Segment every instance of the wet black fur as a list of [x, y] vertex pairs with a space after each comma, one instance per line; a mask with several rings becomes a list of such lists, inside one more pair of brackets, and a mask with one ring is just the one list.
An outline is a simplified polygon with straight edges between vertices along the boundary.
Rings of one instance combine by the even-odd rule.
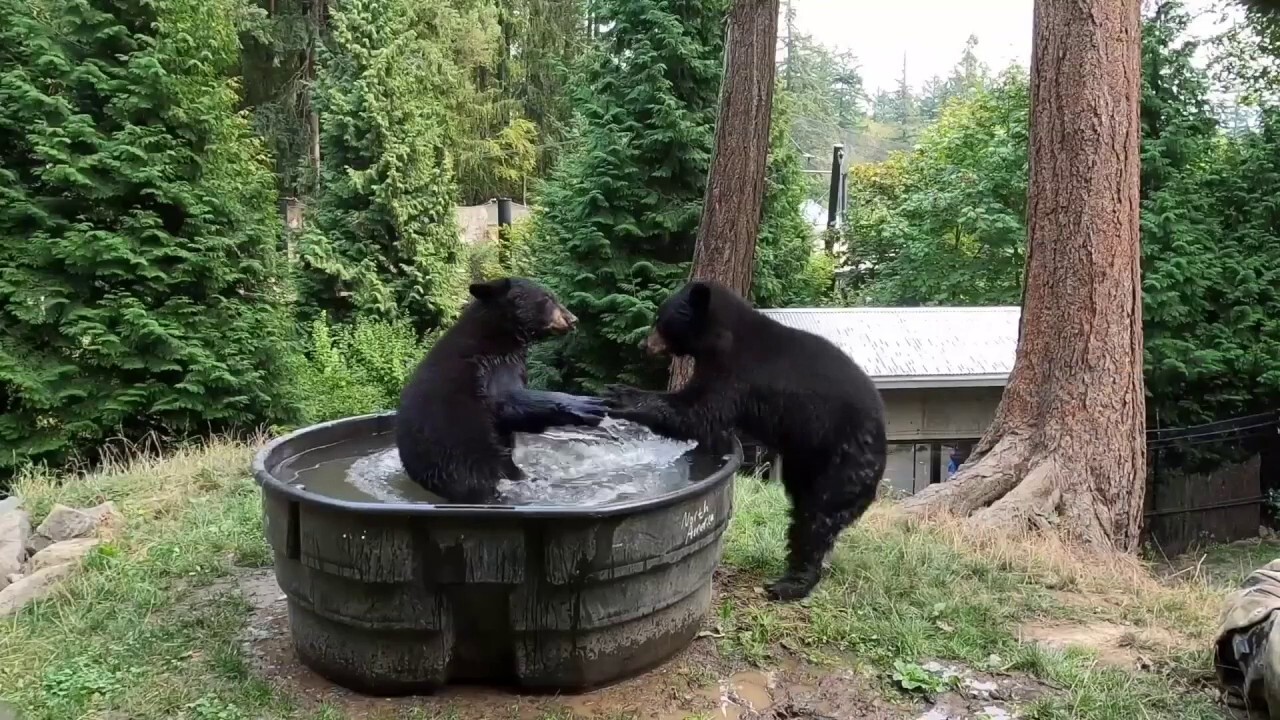
[[526, 389], [526, 350], [529, 345], [552, 334], [551, 324], [558, 312], [572, 318], [550, 292], [530, 280], [507, 278], [471, 285], [472, 300], [455, 324], [434, 343], [402, 391], [396, 426], [396, 444], [407, 475], [418, 484], [449, 501], [459, 503], [491, 503], [497, 498], [496, 486], [501, 478], [518, 479], [522, 474], [511, 459], [514, 432], [538, 433], [557, 425], [597, 425], [603, 417], [603, 407], [599, 399]]
[[671, 354], [695, 358], [694, 375], [684, 388], [674, 393], [653, 393], [615, 385], [605, 396], [613, 415], [643, 424], [660, 433], [724, 450], [731, 430], [747, 434], [783, 457], [783, 483], [792, 504], [787, 572], [767, 589], [774, 600], [792, 600], [807, 596], [820, 580], [822, 562], [842, 530], [858, 519], [873, 502], [886, 465], [885, 411], [880, 394], [868, 376], [843, 352], [824, 338], [784, 326], [758, 312], [736, 294], [715, 283], [691, 282], [668, 299], [659, 310], [655, 331]]

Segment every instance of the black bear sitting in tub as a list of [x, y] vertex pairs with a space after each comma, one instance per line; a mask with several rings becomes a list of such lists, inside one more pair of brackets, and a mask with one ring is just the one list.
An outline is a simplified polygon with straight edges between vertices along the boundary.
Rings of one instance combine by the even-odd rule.
[[749, 435], [783, 457], [783, 484], [792, 504], [787, 572], [766, 589], [774, 601], [805, 598], [819, 582], [822, 562], [841, 531], [859, 518], [873, 502], [886, 465], [885, 411], [880, 394], [868, 376], [840, 349], [819, 336], [784, 326], [754, 310], [743, 298], [716, 283], [692, 281], [664, 302], [646, 345], [650, 353], [692, 357], [695, 362], [692, 379], [677, 393], [653, 393], [622, 386], [612, 386], [605, 394], [612, 416], [646, 425], [657, 433], [697, 441], [705, 447], [722, 448], [727, 434], [735, 430]]
[[496, 499], [499, 479], [518, 479], [523, 475], [512, 460], [513, 432], [539, 433], [555, 425], [598, 425], [604, 415], [603, 402], [595, 398], [526, 389], [526, 349], [533, 341], [571, 331], [577, 319], [546, 289], [524, 278], [503, 278], [469, 286], [473, 299], [454, 325], [435, 342], [402, 391], [396, 425], [396, 444], [407, 476], [427, 490], [455, 503], [490, 503]]

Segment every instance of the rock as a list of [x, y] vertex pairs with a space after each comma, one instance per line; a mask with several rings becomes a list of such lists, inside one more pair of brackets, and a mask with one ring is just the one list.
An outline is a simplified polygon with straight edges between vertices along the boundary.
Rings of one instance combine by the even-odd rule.
[[971, 679], [966, 679], [964, 682], [965, 687], [970, 696], [981, 699], [990, 699], [999, 689], [998, 685], [993, 682], [988, 682]]
[[[10, 575], [19, 572], [26, 557], [26, 547], [31, 531], [29, 515], [21, 509], [21, 500], [17, 498], [8, 498], [0, 503], [0, 578], [6, 578]], [[9, 583], [6, 580], [0, 583], [0, 589]]]
[[47, 568], [27, 576], [0, 591], [0, 618], [17, 612], [31, 602], [46, 598], [52, 594], [63, 581], [77, 570], [77, 565], [68, 563]]
[[34, 534], [30, 536], [27, 545], [27, 556], [32, 556], [54, 543], [49, 538]]
[[5, 585], [9, 584], [16, 583], [24, 577], [24, 573], [13, 573], [5, 576]]
[[31, 557], [28, 563], [27, 572], [37, 572], [46, 568], [69, 563], [79, 564], [79, 561], [102, 542], [99, 538], [78, 538], [55, 543], [42, 550]]
[[120, 515], [113, 503], [109, 501], [90, 508], [79, 510], [60, 504], [53, 508], [28, 542], [28, 547], [32, 555], [38, 554], [53, 544], [73, 539], [90, 537], [96, 534], [102, 529], [114, 526], [120, 520]]
[[83, 511], [57, 504], [50, 512], [36, 530], [36, 536], [50, 540], [46, 545], [71, 539], [88, 536], [98, 526], [95, 517]]
[[115, 526], [121, 518], [121, 514], [118, 511], [114, 503], [110, 501], [106, 501], [96, 506], [83, 510], [83, 512], [91, 517], [95, 520], [95, 530], [99, 531], [103, 529]]

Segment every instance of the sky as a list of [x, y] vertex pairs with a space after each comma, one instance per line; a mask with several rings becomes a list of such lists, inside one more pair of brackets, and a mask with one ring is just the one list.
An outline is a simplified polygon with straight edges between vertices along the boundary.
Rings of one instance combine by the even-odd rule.
[[[858, 58], [867, 91], [896, 88], [906, 53], [908, 82], [917, 89], [932, 75], [946, 76], [957, 61], [970, 34], [978, 36], [977, 55], [995, 72], [1015, 60], [1028, 67], [1030, 61], [1033, 0], [816, 0], [791, 0], [798, 30], [831, 47], [852, 51]], [[1210, 34], [1217, 26], [1216, 0], [1185, 0], [1188, 11], [1203, 14], [1192, 27], [1193, 35]]]

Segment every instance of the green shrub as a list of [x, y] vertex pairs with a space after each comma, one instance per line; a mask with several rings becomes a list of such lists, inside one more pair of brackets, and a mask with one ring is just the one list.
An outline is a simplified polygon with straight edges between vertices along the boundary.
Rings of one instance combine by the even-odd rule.
[[284, 350], [291, 323], [270, 160], [237, 108], [240, 97], [231, 78], [239, 55], [232, 0], [143, 2], [135, 0], [75, 0], [30, 4], [16, 0], [0, 0], [0, 476], [29, 461], [60, 462], [77, 453], [91, 457], [108, 438], [137, 439], [154, 432], [163, 439], [289, 420], [290, 406], [281, 390]]
[[538, 237], [539, 217], [536, 213], [513, 222], [501, 244], [499, 254], [501, 265], [508, 274], [516, 276], [531, 276], [537, 271], [536, 259], [537, 249], [535, 243]]
[[358, 319], [349, 325], [329, 325], [319, 320], [313, 321], [306, 338], [304, 351], [294, 357], [295, 392], [299, 396], [305, 422], [313, 423], [397, 408], [400, 392], [407, 376], [430, 347], [434, 336], [420, 338], [408, 320], [387, 321]]
[[479, 282], [489, 279], [509, 274], [501, 263], [500, 242], [486, 241], [469, 245], [467, 249], [467, 258], [468, 272], [471, 282]]

